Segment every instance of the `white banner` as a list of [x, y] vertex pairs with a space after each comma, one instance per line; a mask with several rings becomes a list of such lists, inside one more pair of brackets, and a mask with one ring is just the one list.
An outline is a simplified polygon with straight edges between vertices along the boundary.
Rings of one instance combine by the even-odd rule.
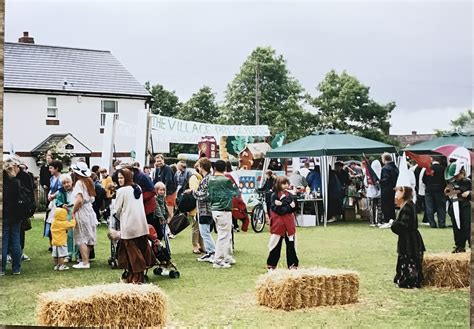
[[212, 136], [218, 139], [222, 136], [270, 136], [270, 132], [268, 126], [264, 125], [257, 126], [247, 125], [218, 125], [191, 121], [187, 121], [156, 115], [151, 115], [151, 122], [152, 134], [158, 138], [174, 143], [186, 143], [197, 144], [201, 137], [208, 136]]

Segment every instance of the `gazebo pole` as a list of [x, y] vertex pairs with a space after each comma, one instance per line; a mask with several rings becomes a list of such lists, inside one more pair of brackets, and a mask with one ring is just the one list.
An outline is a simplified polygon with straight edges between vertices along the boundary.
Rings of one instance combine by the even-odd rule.
[[321, 156], [320, 159], [321, 184], [322, 186], [322, 194], [324, 210], [323, 221], [324, 219], [324, 227], [328, 226], [327, 225], [328, 215], [327, 217], [328, 211], [328, 193], [329, 169], [328, 156]]
[[264, 159], [264, 163], [263, 165], [261, 179], [259, 183], [259, 188], [262, 188], [264, 183], [265, 178], [265, 174], [269, 166], [270, 160], [270, 158], [265, 157]]

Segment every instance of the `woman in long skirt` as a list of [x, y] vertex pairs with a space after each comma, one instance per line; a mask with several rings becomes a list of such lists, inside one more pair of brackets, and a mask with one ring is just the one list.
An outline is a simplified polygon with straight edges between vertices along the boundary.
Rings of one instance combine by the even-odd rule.
[[392, 232], [398, 235], [398, 240], [397, 249], [398, 257], [394, 282], [399, 288], [421, 288], [423, 277], [422, 269], [423, 255], [425, 248], [424, 243], [418, 228], [418, 224], [416, 212], [416, 207], [412, 200], [413, 194], [413, 188], [405, 186], [396, 186], [395, 202], [401, 208], [397, 218], [393, 223], [391, 227]]

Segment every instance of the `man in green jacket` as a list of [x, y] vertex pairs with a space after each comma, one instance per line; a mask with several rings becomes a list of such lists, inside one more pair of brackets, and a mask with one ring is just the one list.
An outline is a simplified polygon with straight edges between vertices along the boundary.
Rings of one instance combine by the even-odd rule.
[[226, 165], [225, 161], [219, 159], [215, 164], [214, 175], [209, 178], [208, 189], [208, 197], [213, 218], [215, 222], [217, 230], [217, 238], [215, 252], [214, 268], [230, 268], [232, 264], [235, 264], [235, 260], [232, 256], [232, 198], [239, 193], [238, 188], [231, 180], [224, 176]]

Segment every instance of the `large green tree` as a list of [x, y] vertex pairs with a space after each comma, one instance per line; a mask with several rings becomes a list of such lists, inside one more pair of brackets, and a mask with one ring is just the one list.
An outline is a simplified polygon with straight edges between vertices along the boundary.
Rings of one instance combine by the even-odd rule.
[[[225, 93], [225, 100], [221, 110], [220, 122], [227, 124], [246, 124], [251, 125], [255, 124], [257, 115], [259, 119], [259, 123], [268, 125], [272, 133], [285, 132], [289, 141], [299, 138], [307, 134], [314, 126], [316, 117], [303, 108], [306, 98], [304, 90], [298, 81], [288, 71], [285, 60], [282, 55], [277, 55], [274, 49], [267, 47], [257, 47], [249, 56], [242, 65], [239, 72], [229, 84]], [[257, 88], [259, 108], [258, 114], [256, 112], [256, 98]]]
[[364, 137], [381, 141], [390, 142], [394, 142], [389, 138], [390, 118], [390, 114], [396, 106], [395, 102], [390, 102], [386, 104], [379, 104], [370, 97], [369, 92], [370, 88], [364, 85], [355, 77], [350, 75], [344, 70], [340, 75], [332, 69], [325, 77], [323, 81], [318, 84], [317, 89], [320, 94], [312, 100], [312, 104], [316, 108], [319, 118], [318, 129], [324, 129], [331, 128], [357, 134]]
[[175, 93], [175, 91], [169, 91], [164, 88], [161, 84], [151, 85], [149, 81], [145, 83], [145, 87], [151, 94], [153, 98], [153, 103], [151, 109], [152, 113], [164, 116], [171, 117], [176, 117], [180, 110], [182, 104], [180, 102], [178, 97]]
[[217, 122], [219, 115], [219, 108], [216, 99], [215, 94], [210, 87], [204, 86], [192, 95], [188, 101], [183, 104], [181, 108], [177, 117], [184, 120], [195, 121], [200, 122], [213, 123]]

